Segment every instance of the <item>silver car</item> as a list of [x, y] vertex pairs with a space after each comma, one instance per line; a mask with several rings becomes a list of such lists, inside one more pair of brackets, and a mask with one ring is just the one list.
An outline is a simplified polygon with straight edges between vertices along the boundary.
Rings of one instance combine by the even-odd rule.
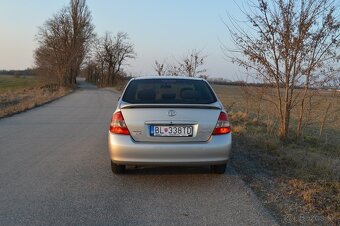
[[108, 148], [111, 160], [111, 164], [113, 173], [124, 173], [126, 165], [210, 165], [213, 172], [221, 174], [225, 172], [226, 166], [231, 150], [231, 131], [226, 112], [208, 82], [203, 79], [183, 77], [138, 77], [130, 80], [119, 100], [111, 121], [108, 136]]

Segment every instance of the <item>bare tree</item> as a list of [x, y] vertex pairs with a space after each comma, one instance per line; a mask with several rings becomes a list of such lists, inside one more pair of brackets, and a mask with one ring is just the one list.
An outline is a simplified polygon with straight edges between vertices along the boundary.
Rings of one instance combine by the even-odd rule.
[[154, 68], [157, 74], [157, 75], [162, 76], [166, 75], [166, 68], [165, 68], [166, 66], [164, 62], [163, 63], [159, 63], [156, 59]]
[[164, 60], [163, 63], [159, 63], [156, 59], [154, 68], [158, 75], [162, 76], [166, 75], [173, 76], [179, 76], [198, 77], [207, 78], [207, 75], [201, 73], [207, 72], [205, 68], [202, 68], [205, 63], [206, 55], [202, 56], [201, 52], [194, 49], [191, 53], [186, 56], [180, 61], [175, 63], [176, 64], [166, 63]]
[[[339, 58], [340, 26], [339, 18], [336, 10], [335, 1], [331, 0], [304, 0], [300, 1], [288, 0], [259, 0], [257, 4], [253, 2], [250, 4], [250, 10], [244, 10], [247, 20], [247, 25], [252, 25], [243, 27], [234, 19], [230, 18], [232, 23], [228, 28], [236, 48], [226, 53], [234, 62], [250, 71], [255, 73], [256, 78], [266, 81], [269, 84], [274, 84], [275, 89], [275, 93], [270, 100], [276, 108], [279, 122], [278, 135], [283, 140], [287, 138], [290, 124], [291, 113], [294, 108], [299, 106], [300, 112], [300, 116], [299, 120], [302, 122], [309, 90], [326, 80], [330, 77], [335, 76], [339, 66], [336, 62]], [[296, 87], [303, 87], [303, 92], [296, 92]], [[297, 130], [299, 134], [299, 124]]]
[[115, 72], [120, 72], [122, 66], [125, 65], [127, 60], [129, 59], [133, 59], [136, 57], [136, 53], [135, 53], [133, 44], [128, 41], [129, 39], [128, 34], [123, 32], [118, 32], [115, 38], [116, 56], [117, 61], [116, 66], [117, 64], [117, 71]]
[[39, 46], [35, 51], [35, 63], [40, 74], [49, 80], [60, 84], [61, 85], [72, 85], [76, 83], [75, 79], [79, 72], [82, 63], [89, 49], [87, 48], [94, 37], [94, 27], [92, 23], [92, 18], [90, 12], [87, 7], [85, 0], [71, 0], [69, 6], [63, 8], [50, 19], [45, 22], [43, 26], [39, 28], [39, 32], [37, 38]]
[[178, 66], [174, 64], [167, 64], [166, 67], [166, 75], [173, 76], [182, 76], [184, 75], [180, 67], [181, 66]]
[[95, 37], [94, 30], [94, 26], [92, 23], [92, 17], [90, 12], [86, 4], [86, 0], [71, 0], [68, 8], [68, 12], [71, 19], [72, 25], [71, 47], [70, 50], [71, 54], [70, 59], [71, 60], [70, 65], [70, 83], [75, 84], [76, 82], [76, 78], [79, 73], [81, 65], [83, 62], [86, 55], [89, 51], [90, 46], [91, 42]]
[[[95, 64], [97, 74], [96, 75], [96, 83], [100, 86], [108, 86], [113, 85], [115, 77], [121, 73], [122, 67], [126, 64], [126, 60], [135, 58], [136, 54], [135, 55], [133, 44], [129, 42], [129, 38], [127, 34], [122, 32], [118, 32], [116, 36], [112, 36], [111, 32], [106, 32], [104, 36], [96, 40], [94, 47], [94, 59], [90, 61], [86, 67], [93, 68]], [[93, 80], [93, 73], [87, 76], [89, 80]], [[91, 69], [90, 72], [94, 72]]]
[[202, 67], [207, 56], [202, 56], [200, 51], [198, 51], [194, 49], [191, 53], [184, 57], [180, 63], [180, 70], [186, 75], [190, 77], [198, 77], [199, 75], [200, 74], [206, 72], [206, 69], [199, 67]]
[[50, 19], [45, 22], [44, 26], [39, 28], [39, 32], [38, 37], [39, 46], [35, 52], [35, 62], [39, 72], [42, 76], [46, 76], [48, 80], [52, 80], [60, 84], [67, 84], [67, 65], [69, 60], [68, 57], [69, 42], [72, 31], [71, 30], [71, 22], [67, 12], [67, 8], [64, 8], [61, 10]]

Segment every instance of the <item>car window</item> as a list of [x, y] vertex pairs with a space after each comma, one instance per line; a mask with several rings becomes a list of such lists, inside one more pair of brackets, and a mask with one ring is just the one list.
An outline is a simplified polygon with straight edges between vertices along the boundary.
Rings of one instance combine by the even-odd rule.
[[160, 103], [189, 104], [207, 104], [212, 103], [217, 101], [216, 97], [208, 84], [204, 81], [200, 80], [178, 79], [147, 79], [143, 80], [134, 80], [130, 82], [123, 95], [122, 100], [129, 103]]

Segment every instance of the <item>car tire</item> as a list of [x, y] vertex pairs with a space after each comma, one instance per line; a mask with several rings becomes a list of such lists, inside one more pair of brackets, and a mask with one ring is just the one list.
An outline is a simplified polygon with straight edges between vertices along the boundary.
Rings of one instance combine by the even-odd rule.
[[213, 173], [220, 174], [224, 174], [226, 169], [227, 164], [221, 164], [217, 165], [212, 165], [211, 168]]
[[113, 173], [116, 174], [123, 174], [125, 171], [125, 167], [126, 169], [125, 165], [121, 165], [115, 164], [115, 163], [111, 161], [111, 168]]

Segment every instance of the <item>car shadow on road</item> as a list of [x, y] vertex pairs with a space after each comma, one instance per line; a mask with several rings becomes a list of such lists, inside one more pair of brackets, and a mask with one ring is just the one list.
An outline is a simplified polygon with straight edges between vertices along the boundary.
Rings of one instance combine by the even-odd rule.
[[[213, 174], [211, 171], [210, 166], [199, 166], [195, 167], [191, 166], [130, 166], [126, 168], [125, 175], [188, 175], [197, 174], [195, 175], [204, 174]], [[236, 175], [236, 172], [232, 168], [228, 166], [225, 173], [220, 175]]]

